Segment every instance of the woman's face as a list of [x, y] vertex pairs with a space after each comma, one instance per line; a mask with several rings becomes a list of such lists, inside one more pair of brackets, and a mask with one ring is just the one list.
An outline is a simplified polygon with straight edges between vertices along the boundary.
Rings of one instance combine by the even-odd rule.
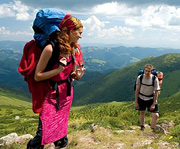
[[70, 31], [70, 44], [73, 43], [77, 43], [80, 37], [81, 38], [82, 38], [81, 33], [82, 35], [83, 30], [82, 26], [81, 28], [79, 28], [75, 30]]

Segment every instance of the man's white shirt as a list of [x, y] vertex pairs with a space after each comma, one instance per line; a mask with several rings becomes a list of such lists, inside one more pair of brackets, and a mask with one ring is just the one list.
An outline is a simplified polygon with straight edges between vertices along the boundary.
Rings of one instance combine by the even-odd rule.
[[[144, 77], [146, 76], [144, 75], [142, 80], [142, 84], [140, 84], [140, 76], [141, 76], [140, 74], [137, 78], [136, 85], [140, 86], [140, 93], [141, 93], [148, 96], [148, 95], [152, 95], [156, 90], [160, 90], [159, 82], [157, 76], [154, 81], [154, 86], [145, 86], [148, 85], [152, 85], [153, 81], [152, 83], [153, 79], [153, 75], [151, 74], [152, 75], [148, 78]], [[143, 100], [147, 100], [146, 101], [154, 98], [152, 97], [147, 97], [140, 94], [139, 93], [139, 98]], [[147, 85], [142, 85], [145, 84]]]

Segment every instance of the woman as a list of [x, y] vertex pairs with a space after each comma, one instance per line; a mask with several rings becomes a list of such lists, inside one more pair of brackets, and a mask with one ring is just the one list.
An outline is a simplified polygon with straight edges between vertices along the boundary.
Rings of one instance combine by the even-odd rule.
[[[78, 64], [79, 66], [78, 70], [81, 70], [81, 72], [84, 72], [83, 65], [82, 53], [77, 49], [79, 48], [77, 43], [80, 38], [83, 31], [83, 26], [81, 22], [76, 18], [70, 15], [66, 15], [59, 24], [60, 32], [53, 33], [50, 37], [50, 41], [47, 45], [44, 49], [42, 53], [39, 61], [37, 65], [34, 77], [36, 81], [50, 80], [51, 88], [47, 92], [45, 98], [39, 118], [39, 123], [37, 132], [35, 137], [31, 140], [29, 142], [27, 146], [28, 149], [36, 149], [43, 148], [45, 144], [48, 144], [54, 142], [56, 148], [61, 148], [66, 146], [68, 141], [67, 138], [67, 131], [69, 114], [72, 101], [73, 97], [73, 88], [70, 82], [72, 75], [76, 79], [80, 79], [83, 73], [77, 75], [75, 68], [75, 64]], [[47, 66], [50, 59], [54, 50], [54, 46], [51, 41], [55, 41], [55, 48], [58, 48], [60, 50], [59, 59], [60, 62], [54, 65], [54, 66], [51, 70], [47, 71]]]

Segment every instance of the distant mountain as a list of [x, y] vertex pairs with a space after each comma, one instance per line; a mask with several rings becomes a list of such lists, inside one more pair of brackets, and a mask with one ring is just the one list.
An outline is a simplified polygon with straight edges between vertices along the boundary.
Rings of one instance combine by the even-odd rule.
[[150, 56], [154, 56], [155, 57], [169, 53], [180, 53], [180, 50], [176, 49], [155, 48], [151, 48], [147, 47], [148, 48], [138, 47], [128, 47], [121, 46], [117, 47], [92, 47], [82, 47], [83, 54], [85, 59], [87, 70], [91, 71], [110, 72], [110, 70], [112, 70], [124, 67], [129, 65], [142, 59]]
[[23, 78], [18, 72], [18, 68], [20, 61], [20, 60], [22, 56], [22, 52], [21, 52], [17, 50], [13, 50], [9, 48], [10, 49], [6, 48], [8, 49], [0, 49], [0, 87], [5, 88], [9, 90], [15, 90], [23, 93], [28, 94], [27, 86], [23, 79]]
[[[76, 86], [82, 84], [88, 81], [96, 79], [100, 77], [100, 81], [103, 75], [118, 69], [132, 64], [146, 57], [151, 56], [157, 56], [172, 52], [173, 53], [179, 53], [180, 51], [180, 50], [170, 49], [149, 48], [135, 47], [126, 47], [122, 46], [116, 47], [95, 47], [90, 46], [92, 47], [82, 47], [83, 54], [85, 61], [86, 72], [85, 72], [84, 76], [81, 81], [77, 81], [73, 83], [75, 87]], [[25, 42], [17, 41], [0, 41], [0, 87], [5, 88], [11, 89], [15, 89], [19, 91], [29, 95], [26, 82], [24, 82], [23, 78], [17, 71], [20, 60], [22, 56], [22, 53]]]
[[164, 73], [164, 77], [162, 87], [163, 90], [161, 92], [160, 97], [168, 97], [176, 93], [180, 90], [180, 79], [178, 79], [180, 75], [180, 54], [176, 53], [172, 54], [167, 54], [162, 56], [156, 57], [149, 57], [133, 64], [122, 68], [104, 75], [100, 76], [93, 80], [88, 81], [82, 84], [76, 86], [74, 90], [74, 98], [73, 105], [82, 105], [94, 103], [98, 103], [114, 101], [123, 101], [134, 100], [134, 92], [133, 87], [136, 79], [137, 71], [142, 68], [144, 68], [144, 64], [150, 63], [154, 65], [156, 69], [163, 72]]
[[5, 41], [0, 41], [0, 50], [9, 50], [18, 51], [22, 53], [23, 49], [24, 46], [26, 42], [22, 41], [11, 41], [7, 40]]
[[[112, 45], [111, 47], [104, 45], [104, 48], [101, 44], [101, 46], [94, 46], [82, 47], [83, 54], [85, 61], [86, 68], [89, 72], [96, 71], [103, 73], [106, 73], [116, 69], [123, 68], [121, 67], [127, 66], [144, 58], [151, 56], [158, 56], [163, 55], [169, 53], [180, 53], [180, 50], [176, 49], [157, 48], [143, 47], [132, 47], [118, 46], [116, 47]], [[20, 59], [23, 49], [25, 42], [21, 41], [0, 41], [0, 50], [1, 54], [0, 57], [0, 61], [8, 58], [15, 58], [13, 57]]]

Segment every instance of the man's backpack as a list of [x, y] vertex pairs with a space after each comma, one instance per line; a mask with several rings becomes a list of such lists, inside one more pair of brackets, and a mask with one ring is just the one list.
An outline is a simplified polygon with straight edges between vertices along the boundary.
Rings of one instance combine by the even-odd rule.
[[[32, 106], [34, 113], [40, 113], [41, 111], [44, 98], [46, 91], [50, 89], [51, 87], [48, 80], [36, 82], [34, 79], [34, 75], [36, 66], [38, 62], [43, 49], [45, 46], [48, 39], [50, 34], [54, 33], [59, 30], [59, 24], [63, 17], [65, 16], [64, 13], [59, 10], [55, 9], [51, 9], [46, 8], [48, 9], [43, 9], [38, 11], [35, 19], [33, 24], [34, 34], [34, 39], [36, 40], [32, 40], [26, 43], [24, 47], [23, 54], [22, 58], [19, 65], [18, 70], [24, 77], [24, 79], [28, 84], [28, 88], [32, 96]], [[46, 70], [50, 70], [54, 65], [54, 64], [58, 62], [59, 54], [60, 50], [55, 50], [59, 48], [54, 47], [57, 46], [55, 41], [48, 41], [52, 45], [53, 49], [53, 52], [51, 57], [48, 63]]]

